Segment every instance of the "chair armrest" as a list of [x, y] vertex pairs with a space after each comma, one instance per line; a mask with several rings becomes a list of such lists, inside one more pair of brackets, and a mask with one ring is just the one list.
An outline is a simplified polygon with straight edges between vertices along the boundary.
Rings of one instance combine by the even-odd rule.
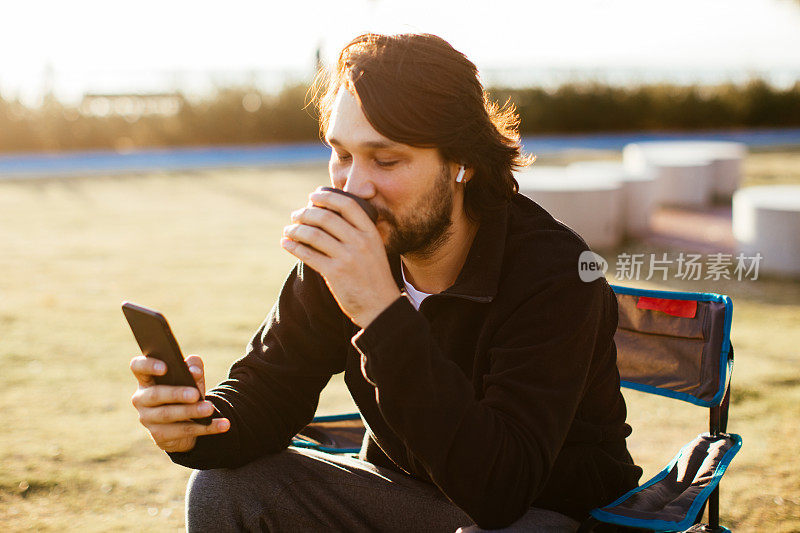
[[300, 431], [292, 440], [292, 446], [315, 449], [323, 452], [332, 453], [350, 454], [359, 452], [365, 432], [365, 427], [358, 413], [350, 413], [350, 414], [315, 417], [313, 421]]
[[658, 531], [682, 531], [692, 527], [702, 507], [719, 483], [732, 459], [741, 448], [742, 438], [735, 434], [720, 434], [714, 437], [706, 433], [699, 436], [684, 446], [664, 469], [642, 485], [628, 492], [607, 506], [591, 510], [591, 516], [598, 521], [631, 527], [643, 528]]

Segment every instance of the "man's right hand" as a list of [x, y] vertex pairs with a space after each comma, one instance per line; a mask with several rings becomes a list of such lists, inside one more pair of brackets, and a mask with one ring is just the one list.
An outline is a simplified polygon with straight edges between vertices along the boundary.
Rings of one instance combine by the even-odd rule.
[[[167, 452], [185, 452], [194, 448], [197, 436], [221, 433], [227, 431], [230, 426], [229, 419], [217, 418], [208, 426], [193, 422], [189, 419], [207, 417], [215, 411], [211, 401], [199, 401], [199, 394], [196, 388], [155, 384], [153, 376], [166, 374], [166, 365], [157, 359], [139, 356], [131, 360], [130, 367], [138, 382], [138, 388], [132, 397], [132, 403], [139, 413], [139, 421], [149, 432], [157, 446]], [[205, 392], [203, 362], [198, 355], [191, 355], [186, 358], [186, 362], [197, 384], [199, 390]]]

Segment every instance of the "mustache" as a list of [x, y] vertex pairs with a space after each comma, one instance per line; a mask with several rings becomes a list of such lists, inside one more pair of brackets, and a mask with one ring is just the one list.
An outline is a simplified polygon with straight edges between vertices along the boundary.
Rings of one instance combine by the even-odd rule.
[[372, 204], [375, 209], [377, 210], [378, 214], [378, 220], [384, 220], [396, 226], [397, 220], [394, 214], [389, 210], [383, 207]]

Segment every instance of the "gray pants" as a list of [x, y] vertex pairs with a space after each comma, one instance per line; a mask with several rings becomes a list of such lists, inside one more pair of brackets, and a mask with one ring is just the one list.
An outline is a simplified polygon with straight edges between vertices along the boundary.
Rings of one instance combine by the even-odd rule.
[[[266, 531], [310, 532], [327, 531], [360, 532], [401, 531], [406, 532], [454, 532], [461, 527], [463, 532], [484, 531], [476, 527], [464, 512], [445, 497], [437, 487], [354, 458], [295, 448], [290, 448], [277, 454], [263, 457], [240, 468], [194, 471], [189, 481], [186, 496], [187, 530], [191, 532]], [[552, 511], [533, 508], [505, 531], [574, 532], [579, 524], [570, 518]]]

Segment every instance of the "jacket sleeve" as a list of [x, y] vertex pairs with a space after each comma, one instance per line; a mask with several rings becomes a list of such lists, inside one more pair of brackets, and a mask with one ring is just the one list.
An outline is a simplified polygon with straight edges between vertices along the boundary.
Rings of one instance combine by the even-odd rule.
[[382, 415], [444, 494], [463, 510], [483, 529], [505, 528], [522, 516], [546, 484], [552, 467], [566, 437], [582, 397], [595, 347], [612, 343], [615, 324], [609, 325], [615, 315], [608, 298], [611, 289], [603, 282], [584, 283], [566, 276], [559, 281], [550, 281], [526, 299], [501, 322], [489, 352], [490, 368], [483, 380], [483, 391], [478, 391], [455, 363], [443, 357], [432, 337], [427, 319], [404, 298], [397, 300], [352, 340], [362, 355], [362, 371], [375, 386]]
[[197, 469], [232, 468], [245, 464], [262, 455], [279, 451], [287, 447], [293, 436], [313, 418], [321, 391], [333, 374], [343, 371], [350, 329], [345, 330], [344, 316], [318, 273], [299, 262], [285, 281], [278, 300], [248, 345], [246, 355], [231, 366], [228, 378], [207, 393], [206, 398], [215, 405], [215, 416], [227, 417], [232, 424], [226, 433], [199, 437], [193, 450], [181, 453], [169, 453], [170, 459], [179, 464]]

